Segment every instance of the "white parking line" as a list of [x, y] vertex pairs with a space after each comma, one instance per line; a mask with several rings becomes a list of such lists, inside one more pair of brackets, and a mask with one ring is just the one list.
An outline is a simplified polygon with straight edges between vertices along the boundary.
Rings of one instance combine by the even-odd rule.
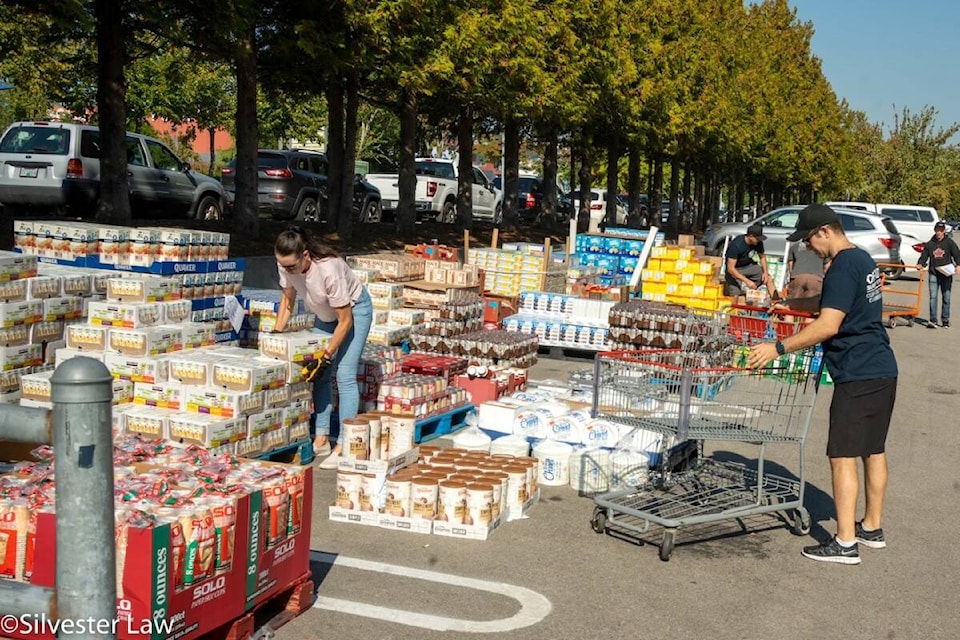
[[477, 621], [426, 614], [340, 599], [318, 596], [313, 608], [324, 609], [439, 631], [454, 631], [480, 633], [500, 633], [534, 625], [546, 617], [552, 609], [552, 603], [539, 593], [522, 587], [390, 564], [315, 551], [311, 551], [311, 560], [315, 562], [400, 576], [489, 592], [509, 597], [520, 603], [520, 610], [511, 617], [488, 621]]

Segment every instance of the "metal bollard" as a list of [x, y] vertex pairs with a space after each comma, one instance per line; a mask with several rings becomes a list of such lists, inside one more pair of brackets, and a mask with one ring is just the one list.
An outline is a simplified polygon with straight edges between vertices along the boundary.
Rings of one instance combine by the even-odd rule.
[[[56, 491], [56, 589], [58, 616], [61, 620], [79, 620], [112, 621], [117, 617], [114, 521], [112, 419], [112, 376], [104, 364], [92, 358], [79, 357], [70, 359], [58, 366], [51, 378], [51, 398], [54, 407], [53, 412]], [[95, 633], [96, 629], [85, 629], [86, 633], [70, 635], [79, 640], [96, 640], [116, 639], [115, 626], [112, 633]]]

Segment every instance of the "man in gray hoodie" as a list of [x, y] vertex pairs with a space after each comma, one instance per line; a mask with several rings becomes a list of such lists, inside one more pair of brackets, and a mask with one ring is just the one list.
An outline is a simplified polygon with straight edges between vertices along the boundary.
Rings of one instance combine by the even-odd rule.
[[937, 319], [938, 293], [942, 294], [942, 305], [940, 317], [942, 327], [947, 329], [950, 325], [950, 309], [953, 275], [956, 265], [960, 264], [960, 249], [952, 239], [946, 235], [946, 226], [942, 221], [936, 223], [934, 236], [925, 244], [918, 261], [919, 267], [925, 267], [929, 264], [929, 306], [930, 310], [928, 328], [933, 329], [937, 328]]

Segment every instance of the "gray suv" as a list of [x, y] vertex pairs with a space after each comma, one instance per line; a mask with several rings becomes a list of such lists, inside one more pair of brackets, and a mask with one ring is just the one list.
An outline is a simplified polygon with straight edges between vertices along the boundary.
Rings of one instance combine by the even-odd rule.
[[[60, 215], [92, 216], [96, 211], [99, 196], [101, 136], [98, 127], [73, 123], [49, 122], [15, 122], [7, 128], [0, 140], [0, 201], [7, 212], [30, 211], [47, 211]], [[160, 140], [139, 134], [126, 132], [128, 182], [131, 207], [135, 217], [153, 215], [220, 220], [224, 206], [223, 189], [218, 180], [194, 171]]]
[[[328, 162], [325, 154], [317, 151], [297, 149], [281, 150], [260, 149], [257, 153], [257, 165], [258, 209], [260, 216], [311, 222], [325, 220], [328, 207]], [[380, 189], [356, 175], [354, 181], [352, 209], [357, 222], [381, 222], [382, 213]], [[236, 158], [222, 170], [221, 177], [226, 196], [228, 209], [232, 209], [235, 201], [235, 180]]]
[[[837, 214], [845, 233], [852, 243], [866, 250], [875, 262], [897, 265], [902, 264], [899, 251], [901, 242], [901, 237], [893, 221], [889, 217], [861, 211], [832, 207]], [[763, 233], [768, 237], [763, 246], [768, 254], [785, 255], [786, 239], [795, 229], [799, 212], [807, 205], [793, 205], [779, 208], [748, 222], [738, 223], [716, 224], [708, 228], [701, 241], [708, 253], [718, 255], [724, 250], [724, 241], [746, 233], [747, 227], [758, 222], [763, 225]], [[883, 269], [894, 276], [901, 274], [902, 269], [893, 267]]]

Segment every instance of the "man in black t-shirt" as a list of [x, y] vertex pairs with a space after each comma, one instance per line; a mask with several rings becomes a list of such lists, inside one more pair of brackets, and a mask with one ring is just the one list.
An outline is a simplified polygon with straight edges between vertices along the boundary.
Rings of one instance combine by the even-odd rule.
[[[882, 512], [888, 477], [885, 444], [896, 395], [898, 367], [882, 322], [882, 296], [880, 271], [868, 253], [852, 244], [845, 235], [834, 211], [825, 205], [814, 204], [800, 211], [796, 231], [787, 239], [792, 242], [801, 240], [823, 259], [832, 260], [823, 280], [820, 316], [796, 334], [775, 343], [761, 343], [752, 348], [747, 361], [749, 367], [759, 368], [783, 354], [822, 343], [826, 365], [836, 384], [831, 405], [827, 454], [830, 461], [837, 518], [837, 534], [830, 541], [803, 549], [803, 556], [816, 560], [846, 564], [860, 564], [859, 543], [872, 549], [887, 546], [881, 527]], [[859, 483], [857, 457], [863, 460], [865, 495], [865, 515], [861, 521], [855, 520]]]
[[771, 295], [775, 294], [775, 286], [768, 272], [767, 264], [763, 242], [767, 238], [762, 234], [762, 224], [756, 223], [748, 227], [746, 234], [738, 236], [729, 243], [725, 254], [726, 264], [724, 294], [728, 296], [738, 296], [742, 294], [742, 285], [753, 290], [764, 284]]

